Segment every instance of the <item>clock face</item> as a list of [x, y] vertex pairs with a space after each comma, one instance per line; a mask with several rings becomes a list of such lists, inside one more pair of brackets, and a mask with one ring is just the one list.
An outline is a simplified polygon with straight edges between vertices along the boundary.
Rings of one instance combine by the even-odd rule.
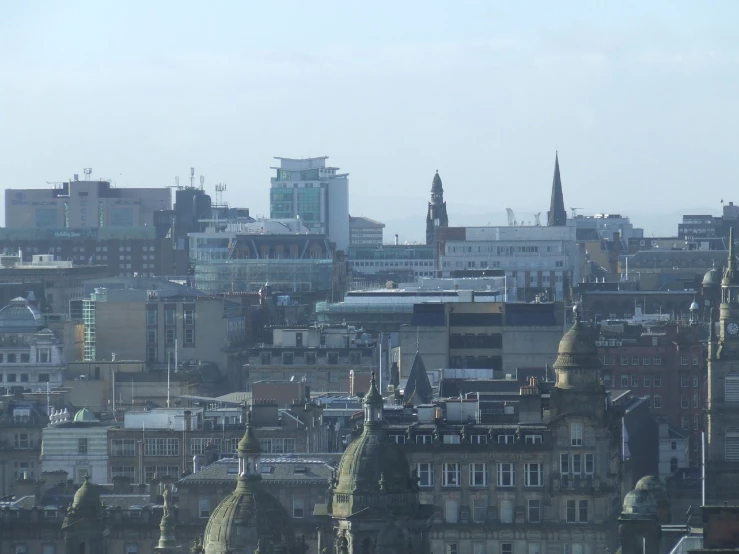
[[727, 325], [726, 330], [727, 330], [729, 334], [733, 335], [737, 334], [738, 331], [739, 333], [739, 325], [736, 323], [732, 322]]

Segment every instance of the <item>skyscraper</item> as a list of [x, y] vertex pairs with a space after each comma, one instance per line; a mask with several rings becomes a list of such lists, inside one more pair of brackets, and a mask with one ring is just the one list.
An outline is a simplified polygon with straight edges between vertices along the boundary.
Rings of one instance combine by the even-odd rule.
[[270, 168], [276, 170], [276, 176], [271, 179], [270, 202], [270, 217], [274, 219], [283, 219], [300, 218], [301, 222], [314, 233], [326, 234], [339, 250], [347, 251], [349, 244], [348, 174], [340, 174], [337, 167], [327, 167], [325, 162], [329, 158], [325, 157], [294, 159], [276, 157], [280, 162], [280, 166]]
[[437, 170], [432, 182], [431, 195], [431, 201], [429, 201], [426, 222], [426, 244], [429, 245], [434, 243], [436, 239], [436, 232], [439, 227], [448, 227], [448, 218], [446, 204], [443, 198], [443, 188], [441, 179]]
[[558, 157], [558, 152], [555, 155], [555, 164], [550, 205], [547, 223], [548, 226], [565, 226], [567, 218], [566, 210], [564, 204]]

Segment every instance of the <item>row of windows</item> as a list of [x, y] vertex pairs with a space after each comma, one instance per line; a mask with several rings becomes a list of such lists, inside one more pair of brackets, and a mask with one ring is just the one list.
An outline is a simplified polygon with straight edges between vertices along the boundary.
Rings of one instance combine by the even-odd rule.
[[[499, 433], [492, 438], [499, 444], [515, 444], [516, 440], [516, 435], [514, 431], [505, 432]], [[442, 444], [461, 444], [461, 436], [458, 434], [452, 434], [448, 433], [441, 436]], [[417, 434], [413, 437], [413, 441], [417, 444], [433, 444], [433, 435], [426, 433], [424, 434]], [[489, 438], [487, 434], [471, 434], [468, 441], [472, 444], [488, 444]], [[543, 435], [539, 434], [526, 434], [524, 437], [524, 444], [543, 444]], [[408, 437], [404, 434], [391, 434], [390, 438], [398, 444], [405, 444]]]
[[[177, 315], [177, 310], [173, 308], [168, 308], [164, 310], [164, 326], [172, 326], [176, 325]], [[182, 321], [184, 326], [194, 325], [195, 310], [191, 307], [187, 307], [182, 309]], [[146, 326], [158, 324], [158, 308], [151, 308], [146, 311]]]
[[[30, 352], [16, 353], [11, 352], [9, 353], [0, 353], [0, 363], [7, 363], [11, 364], [16, 363], [31, 363], [31, 356]], [[35, 350], [35, 363], [51, 363], [51, 350], [48, 348], [40, 348]]]
[[[564, 501], [564, 520], [568, 523], [588, 523], [590, 519], [590, 505], [588, 500], [582, 499], [569, 499]], [[488, 504], [486, 498], [477, 497], [471, 499], [471, 514], [473, 522], [482, 523], [488, 521]], [[528, 499], [526, 507], [526, 518], [529, 523], [540, 523], [542, 519], [542, 499]], [[454, 524], [459, 522], [460, 506], [458, 499], [446, 499], [444, 505], [444, 516], [445, 522]], [[499, 519], [501, 523], [514, 523], [515, 507], [513, 500], [501, 500], [499, 507]], [[506, 552], [502, 548], [500, 552]]]
[[[194, 344], [195, 340], [194, 329], [190, 328], [186, 328], [184, 331], [184, 337], [183, 346], [190, 346]], [[165, 340], [166, 344], [174, 345], [175, 341], [177, 337], [175, 328], [165, 329]], [[158, 334], [156, 329], [149, 329], [146, 331], [147, 335], [147, 344], [157, 344], [157, 340]]]
[[[295, 358], [303, 358], [304, 365], [316, 365], [319, 358], [324, 358], [323, 352], [320, 356], [315, 352], [298, 352], [283, 352], [281, 356], [282, 365], [293, 365]], [[340, 355], [336, 352], [329, 352], [325, 354], [326, 362], [329, 365], [339, 365], [340, 361]], [[357, 365], [361, 363], [362, 352], [356, 351], [354, 352], [349, 352], [349, 363], [353, 365]], [[273, 355], [267, 352], [260, 353], [260, 365], [271, 365], [273, 359]], [[280, 355], [275, 355], [274, 359], [279, 362]]]
[[[0, 382], [15, 383], [15, 382], [26, 383], [35, 382], [42, 383], [46, 383], [50, 382], [50, 373], [39, 373], [35, 375], [30, 375], [26, 373], [22, 373], [18, 374], [14, 373], [6, 373], [4, 374], [0, 373]], [[31, 380], [34, 376], [36, 380]]]
[[[634, 374], [620, 374], [620, 387], [640, 387], [640, 375]], [[658, 388], [662, 386], [662, 374], [649, 375], [641, 375], [641, 380], [645, 388], [655, 387]], [[698, 376], [693, 376], [692, 378], [688, 375], [681, 375], [680, 380], [680, 386], [683, 388], [688, 388], [692, 385], [693, 388], [698, 388], [700, 381]], [[603, 373], [604, 383], [606, 387], [613, 386], [616, 384], [611, 373]]]
[[[657, 366], [662, 365], [662, 355], [653, 355], [655, 356], [645, 355], [641, 356], [637, 355], [621, 355], [619, 361], [621, 366], [629, 366], [627, 365], [638, 366], [640, 365], [645, 366], [653, 365]], [[610, 355], [604, 355], [602, 358], [602, 362], [604, 366], [616, 366], [616, 356]], [[686, 355], [682, 355], [680, 359], [680, 365], [685, 366], [689, 366], [691, 363], [691, 358]], [[692, 365], [696, 366], [700, 365], [700, 360], [698, 356], [692, 356]]]
[[429, 267], [433, 267], [433, 261], [389, 261], [391, 260], [383, 261], [355, 261], [353, 260], [349, 262], [351, 266], [356, 267]]

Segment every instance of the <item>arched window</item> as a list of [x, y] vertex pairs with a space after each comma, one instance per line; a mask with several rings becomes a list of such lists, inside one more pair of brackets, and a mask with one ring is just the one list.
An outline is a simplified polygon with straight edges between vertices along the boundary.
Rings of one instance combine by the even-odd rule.
[[739, 403], [739, 373], [733, 371], [726, 374], [725, 381], [725, 397], [724, 399], [726, 403]]
[[739, 430], [732, 428], [727, 431], [725, 435], [725, 460], [734, 462], [739, 460]]
[[674, 474], [678, 469], [678, 459], [674, 457], [670, 459], [670, 472]]

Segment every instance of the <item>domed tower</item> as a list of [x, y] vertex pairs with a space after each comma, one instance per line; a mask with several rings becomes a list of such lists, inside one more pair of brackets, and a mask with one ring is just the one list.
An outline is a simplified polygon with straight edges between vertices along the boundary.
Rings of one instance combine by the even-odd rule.
[[104, 511], [99, 494], [94, 485], [90, 483], [87, 474], [82, 485], [75, 493], [72, 506], [68, 509], [62, 525], [62, 530], [64, 537], [66, 554], [99, 554], [105, 552], [105, 541], [104, 537], [105, 521]]
[[254, 433], [249, 412], [246, 418], [246, 431], [237, 448], [238, 458], [238, 469], [237, 484], [235, 490], [223, 500], [213, 512], [207, 524], [203, 538], [202, 553], [207, 554], [253, 554], [258, 547], [262, 552], [269, 553], [275, 552], [292, 554], [297, 552], [292, 521], [280, 502], [262, 489], [259, 468], [261, 452], [259, 442]]
[[638, 481], [635, 488], [637, 490], [646, 490], [652, 493], [657, 503], [658, 515], [660, 524], [669, 524], [671, 519], [669, 503], [667, 496], [666, 486], [662, 480], [655, 476], [645, 476]]
[[559, 345], [557, 358], [554, 364], [556, 379], [555, 387], [552, 392], [552, 404], [553, 416], [570, 411], [575, 407], [580, 411], [587, 410], [594, 415], [603, 413], [605, 406], [605, 389], [601, 381], [601, 365], [593, 331], [581, 321], [580, 309], [575, 305], [574, 312], [574, 322], [571, 328], [562, 338]]
[[433, 507], [420, 504], [415, 473], [411, 473], [409, 464], [401, 447], [387, 436], [382, 419], [383, 400], [377, 388], [375, 376], [373, 372], [370, 388], [364, 400], [365, 421], [362, 434], [350, 444], [342, 456], [338, 471], [338, 478], [334, 480], [327, 513], [333, 518], [337, 535], [335, 553], [340, 554], [404, 554], [408, 552], [427, 554], [429, 550], [428, 529]]
[[428, 205], [426, 224], [426, 244], [430, 245], [435, 243], [437, 230], [439, 228], [448, 226], [448, 220], [446, 204], [443, 198], [443, 188], [441, 179], [437, 170], [432, 182], [431, 195], [431, 200]]
[[712, 308], [717, 312], [721, 299], [721, 273], [715, 267], [705, 273], [701, 284], [703, 301], [703, 307], [702, 316], [704, 320], [708, 320], [708, 316]]
[[619, 539], [620, 547], [617, 553], [624, 554], [642, 554], [659, 552], [661, 531], [657, 502], [651, 491], [646, 488], [640, 488], [635, 489], [628, 493], [624, 499], [622, 513], [618, 519], [619, 525]]
[[706, 451], [706, 504], [719, 505], [726, 501], [734, 504], [739, 496], [739, 272], [737, 268], [733, 240], [733, 231], [730, 230], [728, 259], [721, 283], [721, 299], [717, 343], [710, 341], [708, 352], [708, 381]]

